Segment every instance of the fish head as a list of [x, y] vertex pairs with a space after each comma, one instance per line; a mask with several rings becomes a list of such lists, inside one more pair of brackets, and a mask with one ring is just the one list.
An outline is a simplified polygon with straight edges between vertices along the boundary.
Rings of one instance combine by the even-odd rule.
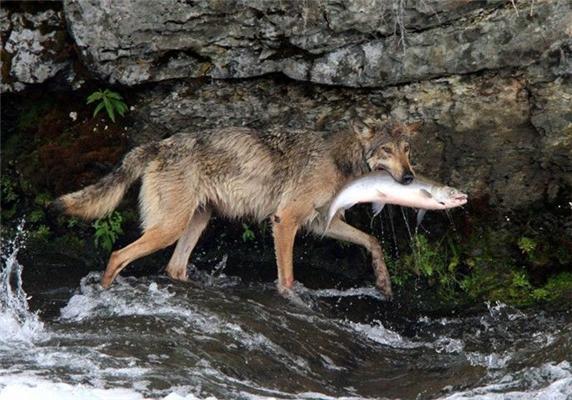
[[366, 120], [359, 123], [354, 123], [353, 128], [359, 139], [364, 151], [364, 157], [368, 167], [371, 171], [382, 170], [388, 172], [395, 181], [406, 185], [412, 183], [415, 175], [410, 162], [410, 146], [409, 139], [412, 133], [413, 128], [407, 125], [393, 123], [386, 121]]
[[467, 203], [468, 199], [468, 195], [452, 187], [446, 186], [434, 186], [431, 191], [433, 197], [443, 209], [452, 208], [456, 207], [461, 206]]

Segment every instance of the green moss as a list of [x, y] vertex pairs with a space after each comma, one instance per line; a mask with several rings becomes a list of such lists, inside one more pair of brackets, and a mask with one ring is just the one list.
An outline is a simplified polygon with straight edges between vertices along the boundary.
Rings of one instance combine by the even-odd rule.
[[572, 293], [572, 273], [555, 273], [567, 264], [558, 262], [558, 257], [551, 257], [544, 271], [548, 276], [546, 283], [531, 279], [531, 271], [538, 273], [538, 260], [545, 260], [547, 251], [554, 254], [564, 253], [565, 247], [559, 248], [557, 243], [542, 242], [540, 236], [533, 237], [521, 236], [517, 239], [508, 230], [489, 227], [481, 227], [463, 241], [456, 235], [449, 234], [438, 240], [430, 240], [425, 236], [420, 234], [413, 236], [410, 252], [395, 259], [388, 257], [387, 262], [395, 287], [403, 288], [423, 286], [434, 292], [441, 301], [460, 304], [487, 301], [500, 301], [511, 304], [524, 306], [547, 301], [555, 301]]
[[572, 296], [572, 272], [562, 272], [548, 279], [547, 283], [542, 287], [534, 290], [532, 294], [535, 299], [543, 301], [554, 301], [563, 298]]
[[34, 129], [38, 126], [40, 119], [50, 106], [50, 102], [46, 100], [44, 101], [32, 102], [20, 113], [19, 118], [17, 124], [17, 130], [22, 131], [30, 129]]

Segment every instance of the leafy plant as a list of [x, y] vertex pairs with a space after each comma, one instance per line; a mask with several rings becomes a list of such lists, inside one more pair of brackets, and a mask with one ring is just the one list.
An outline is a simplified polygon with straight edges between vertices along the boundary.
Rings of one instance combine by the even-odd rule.
[[67, 220], [67, 226], [68, 228], [72, 228], [79, 224], [80, 222], [80, 220], [76, 218], [72, 217], [69, 217]]
[[1, 208], [1, 215], [2, 219], [11, 219], [16, 213], [16, 207], [18, 196], [16, 192], [15, 184], [9, 177], [4, 175], [2, 177], [0, 182], [1, 186], [0, 198], [2, 207]]
[[248, 225], [243, 223], [243, 225], [242, 223], [243, 229], [242, 240], [245, 242], [251, 241], [255, 240], [255, 235]]
[[528, 289], [531, 288], [531, 285], [526, 274], [523, 272], [519, 271], [513, 273], [512, 282], [512, 286], [516, 288]]
[[15, 192], [15, 185], [13, 181], [8, 177], [7, 176], [3, 176], [1, 180], [1, 188], [2, 200], [5, 202], [11, 202], [17, 199], [17, 196]]
[[52, 198], [48, 193], [43, 192], [36, 195], [34, 199], [34, 203], [38, 206], [43, 207], [45, 207], [51, 202]]
[[93, 116], [95, 117], [101, 110], [105, 108], [107, 114], [112, 121], [115, 122], [115, 117], [116, 113], [123, 117], [128, 108], [121, 95], [108, 89], [103, 90], [99, 90], [94, 92], [87, 97], [87, 104], [90, 104], [99, 101], [94, 111]]
[[122, 228], [123, 216], [118, 212], [116, 211], [106, 217], [98, 219], [92, 224], [95, 229], [95, 245], [103, 249], [108, 252], [111, 252], [113, 246], [119, 235], [123, 233]]
[[40, 225], [36, 230], [32, 231], [31, 230], [31, 235], [34, 239], [44, 241], [46, 241], [50, 235], [50, 230], [48, 226], [44, 225]]
[[28, 214], [28, 218], [27, 218], [29, 222], [36, 223], [44, 219], [44, 213], [42, 210], [36, 209], [35, 209]]
[[537, 245], [536, 241], [530, 238], [523, 236], [518, 240], [518, 246], [522, 252], [523, 253], [529, 256], [531, 256], [535, 250], [537, 246]]

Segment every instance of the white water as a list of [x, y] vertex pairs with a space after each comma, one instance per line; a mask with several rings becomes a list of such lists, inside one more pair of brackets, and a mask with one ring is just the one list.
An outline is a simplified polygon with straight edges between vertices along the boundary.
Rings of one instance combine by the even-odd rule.
[[[61, 309], [59, 317], [42, 322], [37, 313], [30, 311], [21, 280], [22, 268], [17, 259], [18, 244], [7, 244], [0, 277], [0, 400], [99, 399], [137, 400], [144, 399], [192, 400], [237, 398], [248, 399], [364, 399], [385, 397], [388, 388], [403, 386], [388, 398], [411, 398], [424, 390], [423, 382], [433, 380], [432, 368], [442, 368], [444, 377], [440, 392], [426, 398], [455, 399], [572, 399], [572, 369], [569, 361], [549, 361], [560, 345], [567, 352], [571, 324], [540, 314], [531, 316], [502, 304], [488, 305], [488, 311], [474, 318], [434, 319], [423, 317], [411, 322], [418, 332], [408, 335], [380, 320], [367, 322], [325, 317], [318, 300], [379, 301], [379, 295], [371, 288], [309, 290], [298, 284], [296, 291], [300, 300], [308, 303], [309, 307], [301, 307], [277, 297], [271, 284], [245, 289], [239, 281], [229, 277], [208, 275], [193, 268], [192, 273], [203, 286], [191, 288], [148, 279], [120, 278], [110, 290], [102, 290], [99, 284], [100, 273], [91, 273], [82, 279], [79, 289]], [[459, 367], [477, 374], [468, 387], [452, 378]], [[387, 378], [390, 382], [381, 386], [376, 382]], [[530, 362], [531, 356], [543, 361]], [[409, 381], [407, 375], [418, 376]], [[340, 377], [348, 381], [338, 384]]]
[[30, 312], [27, 301], [27, 296], [22, 287], [22, 266], [18, 263], [17, 255], [21, 245], [19, 242], [23, 241], [23, 222], [18, 227], [18, 234], [15, 239], [2, 246], [2, 270], [0, 273], [0, 351], [4, 349], [28, 344], [40, 340], [45, 337], [43, 324], [36, 313]]

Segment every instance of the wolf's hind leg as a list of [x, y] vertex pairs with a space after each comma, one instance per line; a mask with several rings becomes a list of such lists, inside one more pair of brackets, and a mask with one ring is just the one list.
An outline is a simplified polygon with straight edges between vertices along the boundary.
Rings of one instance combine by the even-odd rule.
[[147, 229], [139, 239], [124, 248], [112, 253], [101, 283], [104, 288], [108, 288], [119, 273], [123, 269], [131, 262], [137, 259], [173, 244], [182, 234], [188, 222], [188, 218], [180, 218], [178, 222], [174, 225], [167, 226], [165, 225], [157, 226]]
[[392, 298], [392, 292], [391, 283], [388, 271], [383, 258], [383, 253], [378, 241], [375, 237], [369, 235], [346, 223], [337, 216], [332, 222], [328, 230], [324, 234], [320, 227], [316, 227], [315, 232], [332, 238], [349, 242], [363, 246], [371, 253], [373, 266], [376, 277], [376, 285], [384, 294], [388, 298]]
[[188, 277], [187, 274], [187, 266], [189, 258], [202, 233], [208, 224], [212, 213], [210, 209], [201, 210], [197, 209], [194, 214], [189, 224], [182, 235], [179, 239], [173, 254], [167, 266], [165, 271], [170, 278], [177, 280], [186, 281]]

